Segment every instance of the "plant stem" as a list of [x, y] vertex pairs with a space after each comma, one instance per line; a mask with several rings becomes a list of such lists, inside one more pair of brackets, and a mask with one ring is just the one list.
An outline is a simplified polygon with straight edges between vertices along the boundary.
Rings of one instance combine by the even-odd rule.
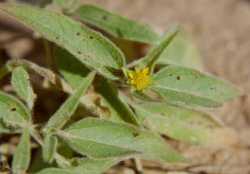
[[[60, 154], [56, 152], [54, 157], [57, 162], [57, 163], [60, 167], [65, 168], [71, 166], [70, 162], [61, 155]], [[32, 137], [36, 140], [38, 144], [42, 147], [44, 146], [44, 143], [39, 133], [33, 128], [31, 128], [30, 133]]]
[[10, 71], [6, 65], [5, 65], [1, 68], [0, 69], [0, 79], [1, 79], [10, 72]]
[[35, 139], [40, 146], [43, 146], [44, 144], [40, 135], [33, 127], [30, 129], [30, 132], [31, 136]]
[[55, 68], [53, 67], [54, 63], [53, 61], [52, 54], [51, 46], [50, 42], [44, 39], [43, 41], [45, 52], [45, 62], [47, 66], [47, 68], [52, 70]]
[[135, 168], [136, 166], [136, 172], [139, 174], [144, 174], [143, 167], [140, 159], [136, 158], [134, 158]]

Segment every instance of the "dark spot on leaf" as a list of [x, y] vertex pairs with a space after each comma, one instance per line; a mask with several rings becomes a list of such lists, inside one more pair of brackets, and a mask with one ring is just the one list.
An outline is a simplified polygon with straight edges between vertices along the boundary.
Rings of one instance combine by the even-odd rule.
[[108, 18], [105, 14], [103, 17], [102, 15], [102, 19], [106, 21]]
[[80, 33], [78, 32], [75, 34], [78, 36], [80, 36]]
[[123, 36], [123, 34], [121, 30], [119, 29], [117, 29], [117, 32], [118, 36], [122, 38]]
[[58, 38], [60, 37], [56, 36], [56, 40], [60, 39]]
[[139, 133], [137, 132], [133, 132], [133, 136], [135, 137], [139, 136]]
[[79, 54], [82, 54], [81, 51], [76, 52]]
[[94, 37], [93, 36], [89, 36], [89, 39], [93, 39]]
[[16, 111], [16, 109], [14, 106], [12, 109], [11, 107], [11, 111], [14, 111], [12, 112]]
[[179, 76], [177, 76], [176, 79], [179, 80], [182, 78]]

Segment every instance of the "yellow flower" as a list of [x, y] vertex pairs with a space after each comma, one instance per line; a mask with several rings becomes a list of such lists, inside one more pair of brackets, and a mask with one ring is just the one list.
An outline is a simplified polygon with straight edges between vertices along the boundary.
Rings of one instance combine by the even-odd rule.
[[141, 69], [137, 69], [134, 71], [132, 71], [128, 72], [128, 80], [129, 84], [135, 88], [135, 89], [139, 91], [143, 90], [149, 86], [151, 82], [151, 76], [150, 78], [149, 68], [148, 67]]

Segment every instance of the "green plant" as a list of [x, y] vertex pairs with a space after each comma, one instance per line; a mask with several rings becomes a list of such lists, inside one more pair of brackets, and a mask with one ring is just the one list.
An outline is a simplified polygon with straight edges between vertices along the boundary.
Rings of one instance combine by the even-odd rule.
[[[89, 174], [96, 174], [104, 172], [110, 167], [123, 160], [130, 158], [139, 158], [164, 162], [185, 162], [185, 158], [164, 141], [161, 135], [166, 135], [173, 139], [187, 142], [191, 144], [220, 144], [217, 132], [224, 129], [220, 123], [208, 114], [200, 111], [206, 108], [217, 107], [238, 95], [238, 91], [228, 83], [202, 72], [202, 66], [196, 49], [189, 41], [182, 30], [177, 27], [173, 28], [161, 37], [148, 26], [127, 19], [91, 5], [81, 5], [72, 1], [55, 0], [50, 6], [43, 8], [17, 4], [9, 4], [1, 5], [0, 9], [40, 34], [45, 40], [48, 69], [24, 59], [10, 59], [0, 71], [0, 78], [11, 73], [11, 84], [16, 93], [16, 97], [0, 91], [0, 134], [6, 134], [21, 133], [21, 137], [13, 158], [12, 165], [13, 173], [35, 172], [41, 174], [63, 173], [68, 174], [84, 173]], [[33, 71], [43, 77], [50, 87], [69, 93], [69, 97], [49, 119], [46, 123], [38, 123], [39, 127], [33, 123], [34, 115], [34, 103], [36, 99], [29, 77], [28, 71]], [[41, 146], [43, 162], [48, 166], [40, 171], [31, 171], [30, 167], [31, 155], [31, 137]], [[144, 57], [128, 62], [129, 45], [135, 42], [147, 44], [152, 47]], [[82, 105], [88, 112], [80, 117], [84, 119], [74, 119], [75, 111]], [[50, 66], [51, 62], [55, 62], [56, 68]], [[93, 28], [101, 30], [104, 35]], [[73, 20], [77, 16], [80, 21]], [[217, 142], [212, 141], [217, 136]]]

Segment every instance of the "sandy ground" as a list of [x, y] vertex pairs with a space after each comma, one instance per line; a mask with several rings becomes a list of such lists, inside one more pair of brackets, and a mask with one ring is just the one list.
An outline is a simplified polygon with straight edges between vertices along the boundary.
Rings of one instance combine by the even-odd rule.
[[[198, 47], [200, 48], [206, 69], [209, 72], [234, 83], [242, 92], [242, 96], [219, 109], [214, 112], [215, 115], [224, 121], [225, 125], [234, 129], [240, 140], [238, 144], [232, 148], [226, 148], [218, 150], [198, 148], [183, 146], [179, 147], [183, 153], [191, 157], [192, 164], [188, 167], [182, 168], [177, 168], [170, 166], [161, 166], [147, 162], [143, 163], [145, 170], [145, 174], [184, 174], [188, 173], [193, 174], [250, 174], [250, 1], [248, 0], [84, 0], [82, 2], [95, 3], [115, 12], [126, 16], [149, 24], [159, 32], [163, 32], [170, 26], [177, 23], [182, 25], [193, 37]], [[32, 44], [30, 38], [22, 41], [21, 48], [16, 48], [15, 45], [6, 45], [5, 47], [12, 50], [12, 54], [15, 54], [15, 49], [27, 52], [32, 49], [30, 45]], [[110, 174], [134, 174], [134, 171], [127, 167], [119, 166], [109, 171]], [[0, 43], [2, 43], [4, 39], [8, 39], [8, 34], [3, 37], [0, 32]], [[4, 46], [0, 45], [0, 49]], [[19, 52], [16, 54], [23, 54]]]

